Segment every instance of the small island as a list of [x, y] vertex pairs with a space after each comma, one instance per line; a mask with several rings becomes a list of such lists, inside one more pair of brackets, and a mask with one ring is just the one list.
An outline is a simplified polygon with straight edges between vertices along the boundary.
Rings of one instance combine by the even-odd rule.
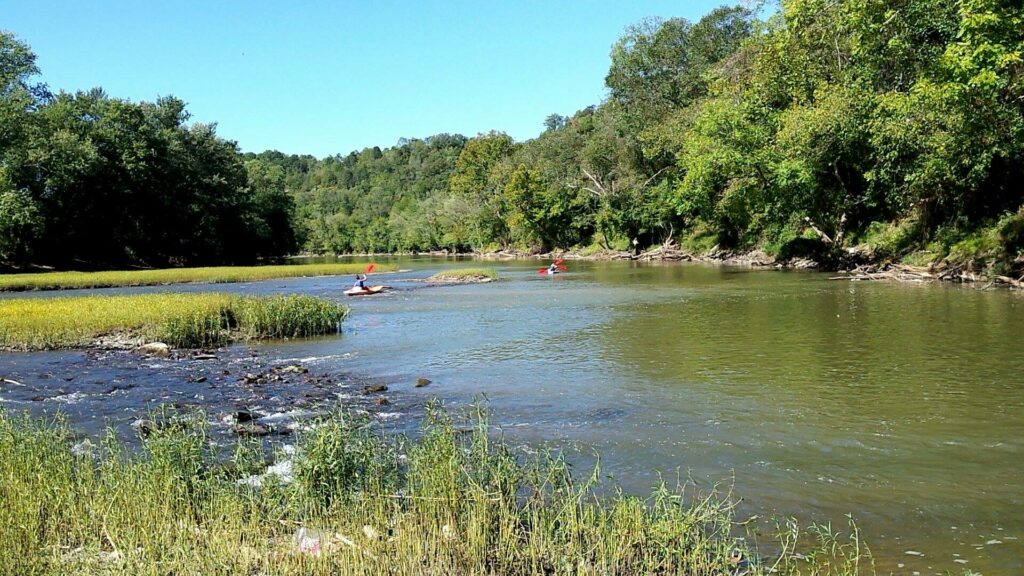
[[498, 275], [493, 269], [485, 268], [465, 268], [442, 271], [427, 278], [425, 282], [436, 284], [456, 284], [487, 283], [495, 281], [499, 279]]

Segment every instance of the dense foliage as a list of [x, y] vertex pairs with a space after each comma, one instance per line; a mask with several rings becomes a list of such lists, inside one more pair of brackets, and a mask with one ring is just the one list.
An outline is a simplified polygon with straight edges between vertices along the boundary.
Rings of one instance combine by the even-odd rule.
[[521, 144], [496, 131], [465, 141], [445, 135], [323, 160], [266, 154], [259, 157], [289, 171], [313, 251], [476, 250], [586, 247], [626, 248], [635, 237], [642, 246], [675, 239], [692, 248], [762, 248], [777, 256], [839, 257], [856, 244], [868, 256], [936, 259], [949, 254], [1012, 260], [1024, 245], [1021, 176], [1024, 163], [1024, 9], [1012, 2], [995, 0], [846, 0], [785, 0], [766, 22], [742, 7], [721, 7], [694, 24], [682, 19], [650, 20], [629, 28], [612, 49], [607, 101], [567, 117], [552, 114], [539, 137]]
[[[963, 260], [1024, 264], [1024, 193], [1018, 179], [1024, 171], [1024, 7], [1008, 0], [783, 0], [766, 20], [744, 7], [722, 7], [694, 23], [683, 19], [649, 20], [629, 28], [612, 48], [607, 100], [567, 116], [551, 114], [540, 137], [521, 143], [498, 131], [467, 138], [445, 134], [321, 159], [268, 152], [239, 159], [232, 145], [216, 139], [207, 127], [186, 128], [180, 101], [133, 105], [94, 93], [53, 97], [25, 81], [34, 71], [30, 53], [8, 38], [4, 58], [3, 127], [0, 181], [0, 254], [10, 258], [72, 245], [105, 256], [129, 245], [133, 259], [239, 258], [238, 239], [266, 254], [286, 251], [298, 241], [313, 252], [472, 251], [503, 249], [539, 251], [555, 248], [625, 248], [674, 240], [691, 249], [763, 249], [776, 256], [849, 257], [854, 246], [861, 257], [932, 260], [950, 255]], [[130, 225], [186, 203], [195, 209], [147, 226]], [[124, 223], [100, 234], [86, 214]], [[290, 189], [298, 209], [295, 232], [289, 226], [290, 200], [277, 192]], [[185, 150], [203, 150], [205, 161], [175, 156]], [[263, 240], [253, 245], [245, 234], [256, 232]], [[190, 173], [184, 184], [175, 177], [182, 169]], [[73, 214], [66, 207], [88, 198]]]
[[0, 262], [105, 265], [153, 265], [247, 261], [263, 256], [285, 255], [298, 247], [293, 225], [294, 200], [283, 188], [284, 171], [279, 167], [244, 161], [235, 144], [216, 137], [213, 125], [189, 124], [184, 102], [171, 97], [143, 104], [109, 97], [102, 90], [54, 95], [31, 79], [38, 73], [32, 52], [11, 34], [0, 31]]

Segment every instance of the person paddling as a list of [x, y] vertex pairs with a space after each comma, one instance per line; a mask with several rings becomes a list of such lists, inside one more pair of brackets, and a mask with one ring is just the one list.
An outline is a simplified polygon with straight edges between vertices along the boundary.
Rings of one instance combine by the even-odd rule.
[[557, 264], [553, 262], [548, 268], [548, 274], [555, 274], [558, 272], [558, 268]]
[[353, 284], [353, 288], [357, 288], [362, 290], [366, 290], [365, 282], [366, 276], [362, 274], [357, 274], [355, 283]]

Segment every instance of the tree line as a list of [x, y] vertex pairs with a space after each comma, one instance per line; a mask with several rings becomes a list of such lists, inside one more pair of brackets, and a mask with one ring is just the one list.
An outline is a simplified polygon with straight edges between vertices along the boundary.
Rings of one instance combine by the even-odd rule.
[[520, 143], [497, 131], [466, 139], [444, 135], [322, 160], [261, 156], [292, 174], [301, 224], [308, 232], [307, 248], [314, 251], [356, 252], [443, 249], [458, 251], [628, 248], [634, 238], [644, 246], [673, 240], [692, 250], [760, 248], [776, 256], [840, 257], [856, 245], [876, 258], [940, 258], [950, 253], [1012, 260], [1024, 246], [1021, 176], [1024, 169], [1024, 10], [1019, 3], [996, 0], [784, 0], [767, 20], [745, 7], [720, 7], [697, 22], [652, 19], [630, 27], [612, 49], [606, 100], [568, 116], [550, 115], [540, 137]]
[[[97, 153], [123, 162], [113, 183], [147, 201], [117, 204], [125, 223], [159, 205], [159, 199], [185, 195], [188, 202], [208, 202], [188, 214], [211, 214], [183, 227], [241, 215], [266, 223], [262, 243], [230, 244], [245, 235], [223, 235], [223, 228], [157, 228], [178, 254], [197, 254], [220, 241], [221, 254], [253, 256], [243, 246], [263, 246], [258, 255], [283, 253], [298, 246], [313, 252], [624, 250], [634, 240], [644, 246], [673, 241], [691, 250], [759, 248], [779, 257], [808, 255], [840, 259], [855, 249], [874, 258], [937, 259], [950, 254], [1012, 263], [1024, 248], [1024, 7], [1009, 0], [782, 0], [768, 18], [747, 7], [719, 7], [695, 23], [684, 19], [653, 19], [629, 27], [612, 48], [605, 101], [566, 116], [552, 113], [539, 137], [520, 143], [500, 131], [469, 137], [445, 134], [320, 159], [271, 151], [239, 156], [233, 145], [215, 138], [210, 127], [185, 126], [184, 110], [176, 100], [138, 105], [108, 99], [102, 94], [40, 97], [39, 87], [4, 79], [4, 115], [18, 113], [38, 120], [22, 132], [5, 128], [0, 143], [50, 138], [45, 170], [30, 152], [27, 161], [6, 152], [0, 161], [4, 204], [30, 216], [0, 218], [0, 224], [39, 235], [19, 248], [46, 251], [61, 244], [70, 232], [53, 191], [112, 184], [88, 178], [97, 172], [82, 147], [82, 125], [113, 142]], [[90, 107], [136, 110], [138, 130], [152, 138], [165, 138], [166, 155], [201, 144], [209, 159], [199, 164], [176, 161], [152, 171], [151, 158], [132, 157], [124, 132], [102, 130], [103, 118], [74, 111]], [[126, 227], [110, 245], [152, 230]], [[212, 178], [224, 165], [234, 178]], [[178, 169], [190, 175], [184, 182], [175, 179]]]
[[183, 101], [172, 97], [138, 103], [110, 97], [100, 89], [52, 95], [44, 84], [33, 82], [38, 73], [33, 52], [9, 32], [0, 32], [0, 264], [21, 265], [39, 263], [63, 267], [122, 267], [247, 262], [294, 252], [299, 246], [294, 217], [294, 200], [284, 186], [284, 169], [242, 157], [235, 143], [217, 137], [214, 125], [191, 124]]

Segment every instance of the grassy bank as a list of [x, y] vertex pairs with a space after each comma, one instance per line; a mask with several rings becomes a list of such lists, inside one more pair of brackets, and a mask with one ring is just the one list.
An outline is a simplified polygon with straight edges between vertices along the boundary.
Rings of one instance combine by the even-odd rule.
[[445, 283], [443, 282], [458, 283], [486, 282], [496, 280], [499, 278], [497, 274], [493, 269], [487, 268], [463, 268], [443, 271], [433, 275], [426, 279], [430, 282]]
[[348, 313], [348, 308], [326, 300], [307, 296], [275, 296], [241, 297], [215, 293], [155, 294], [116, 296], [95, 296], [41, 299], [0, 299], [0, 349], [33, 350], [87, 346], [99, 337], [117, 335], [132, 337], [140, 341], [161, 341], [176, 347], [220, 346], [236, 339], [287, 338], [332, 333]]
[[482, 419], [462, 434], [445, 415], [434, 410], [419, 440], [381, 437], [350, 417], [332, 417], [298, 438], [290, 482], [266, 479], [258, 489], [238, 481], [264, 468], [258, 444], [230, 446], [227, 461], [213, 453], [200, 416], [190, 425], [150, 435], [139, 453], [130, 453], [112, 439], [88, 455], [73, 455], [64, 427], [0, 415], [0, 572], [26, 576], [68, 574], [271, 574], [280, 575], [389, 574], [395, 576], [433, 574], [663, 574], [726, 575], [799, 574], [852, 575], [869, 566], [855, 538], [818, 530], [810, 537], [821, 549], [805, 557], [795, 556], [794, 545], [802, 533], [790, 527], [777, 543], [782, 554], [745, 566], [756, 554], [737, 539], [729, 501], [713, 496], [698, 497], [661, 486], [647, 499], [616, 495], [597, 497], [595, 480], [574, 482], [567, 463], [557, 456], [516, 457], [504, 442], [489, 437]]
[[[58, 272], [0, 275], [0, 291], [14, 291], [164, 285], [179, 283], [229, 283], [254, 281], [281, 278], [355, 274], [366, 272], [366, 263], [332, 263], [327, 264], [274, 265], [270, 266], [183, 268], [147, 270], [88, 272]], [[397, 265], [375, 265], [375, 272], [396, 271]]]

